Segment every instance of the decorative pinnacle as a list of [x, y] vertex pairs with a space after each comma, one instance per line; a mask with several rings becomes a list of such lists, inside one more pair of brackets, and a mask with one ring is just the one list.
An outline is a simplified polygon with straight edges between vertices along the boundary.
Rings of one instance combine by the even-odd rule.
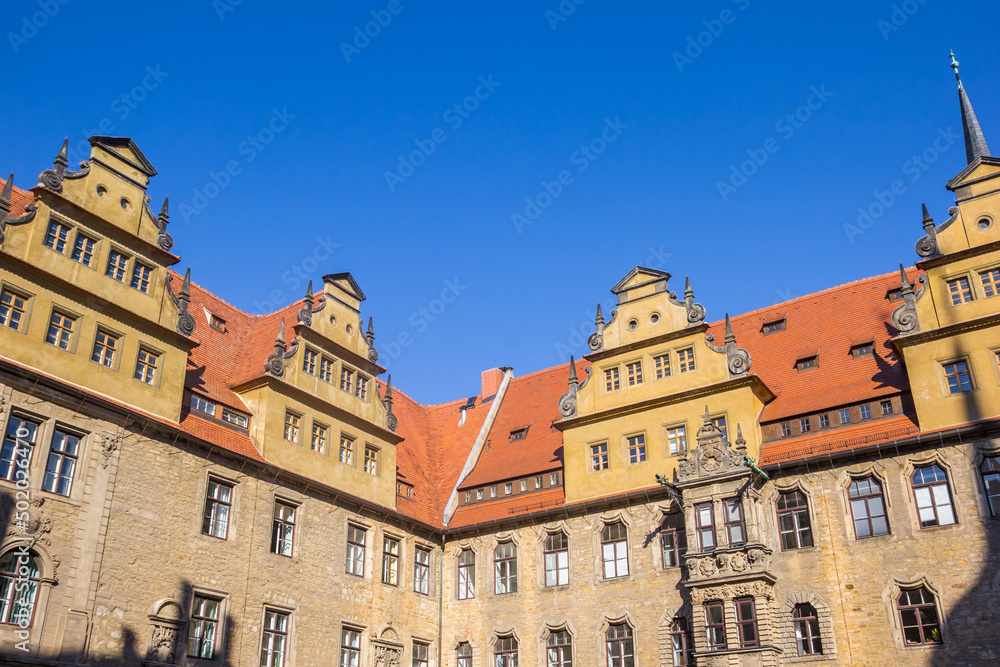
[[387, 377], [385, 397], [385, 401], [391, 404], [393, 399], [392, 395], [391, 378], [391, 373]]
[[178, 296], [179, 299], [190, 300], [190, 287], [191, 283], [190, 278], [190, 266], [186, 271], [180, 292]]
[[313, 294], [312, 280], [309, 280], [308, 283], [305, 298], [309, 300], [310, 304], [312, 300]]
[[925, 204], [922, 203], [923, 220], [922, 223], [923, 227], [927, 232], [933, 225], [933, 220], [931, 217]]
[[605, 323], [600, 302], [597, 306], [596, 320], [596, 324], [599, 330]]
[[13, 173], [11, 173], [8, 178], [0, 194], [0, 211], [8, 214], [10, 210], [12, 193]]
[[573, 355], [571, 355], [570, 368], [569, 385], [573, 386], [578, 384], [578, 379], [576, 370], [575, 365], [575, 360]]
[[734, 334], [732, 328], [730, 317], [728, 313], [726, 313], [725, 322], [725, 341], [727, 344], [737, 342]]
[[285, 341], [284, 339], [285, 335], [285, 319], [286, 318], [282, 317], [280, 322], [278, 335], [275, 341], [276, 351], [279, 345], [283, 352]]
[[705, 407], [705, 412], [703, 418], [703, 422], [706, 426], [710, 424], [711, 423], [711, 419], [709, 409], [707, 405], [707, 403]]
[[737, 437], [735, 443], [738, 451], [746, 451], [746, 442], [742, 434], [741, 425], [737, 422]]
[[685, 291], [684, 295], [686, 300], [693, 299], [694, 295], [691, 285], [689, 277], [686, 276], [686, 280]]
[[54, 164], [56, 168], [56, 172], [61, 175], [63, 174], [68, 163], [68, 138], [65, 138], [60, 150], [55, 159]]
[[374, 341], [373, 320], [370, 315], [367, 328], [366, 337], [370, 345]]
[[950, 53], [951, 62], [950, 66], [954, 71], [957, 82], [961, 85], [961, 81], [959, 73], [959, 62], [955, 59], [955, 55], [952, 50]]
[[901, 292], [904, 296], [913, 294], [912, 286], [908, 279], [905, 269], [902, 263], [900, 263]]

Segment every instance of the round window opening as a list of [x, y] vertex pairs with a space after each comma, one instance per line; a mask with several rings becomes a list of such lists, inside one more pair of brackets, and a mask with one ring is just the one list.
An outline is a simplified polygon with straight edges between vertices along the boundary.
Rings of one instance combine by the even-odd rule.
[[658, 323], [660, 319], [660, 315], [657, 313], [653, 313], [650, 317], [650, 321], [653, 325]]
[[628, 328], [631, 330], [635, 330], [638, 326], [638, 321], [634, 319], [633, 319], [628, 322]]
[[106, 187], [102, 185], [97, 185], [96, 191], [99, 197], [104, 199], [108, 198], [108, 191]]
[[120, 201], [121, 208], [125, 211], [132, 211], [132, 203], [126, 198], [122, 198]]
[[335, 327], [337, 325], [337, 321], [335, 316], [331, 315], [329, 318], [330, 325]]
[[349, 335], [353, 333], [353, 328], [351, 325], [347, 325], [346, 327], [346, 331]]
[[992, 225], [993, 221], [989, 218], [985, 217], [980, 219], [977, 224], [980, 230], [984, 230], [989, 229]]

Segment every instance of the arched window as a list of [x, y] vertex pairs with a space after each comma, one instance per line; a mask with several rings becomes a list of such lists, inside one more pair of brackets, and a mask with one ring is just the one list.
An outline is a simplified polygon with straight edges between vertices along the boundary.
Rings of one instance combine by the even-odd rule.
[[912, 480], [919, 516], [921, 528], [955, 524], [956, 520], [946, 473], [937, 464], [925, 467], [918, 468], [913, 472]]
[[937, 644], [942, 641], [935, 600], [933, 594], [924, 587], [901, 591], [897, 604], [905, 645]]
[[495, 667], [517, 667], [518, 663], [518, 643], [515, 637], [511, 635], [498, 638], [494, 649], [495, 661]]
[[806, 602], [795, 606], [792, 612], [798, 655], [807, 655], [822, 654], [822, 648], [817, 613], [814, 607]]
[[889, 533], [889, 529], [881, 484], [874, 477], [866, 477], [852, 481], [849, 491], [852, 514], [858, 539], [881, 535]]
[[627, 576], [629, 572], [628, 567], [627, 544], [627, 529], [622, 521], [604, 525], [602, 533], [602, 550], [604, 569], [604, 579], [610, 579]]
[[458, 565], [458, 599], [469, 599], [475, 597], [475, 552], [471, 549], [463, 549], [460, 555]]
[[980, 469], [982, 476], [984, 489], [991, 516], [1000, 516], [1000, 457], [986, 457], [980, 465]]
[[686, 618], [682, 617], [678, 617], [673, 620], [670, 633], [672, 653], [672, 665], [675, 667], [686, 667], [694, 664], [693, 655], [693, 639], [690, 634], [689, 624]]
[[797, 489], [779, 494], [777, 502], [777, 516], [782, 550], [791, 550], [813, 546], [808, 503], [806, 495]]
[[502, 542], [495, 548], [495, 595], [517, 592], [517, 546], [512, 542]]
[[39, 570], [34, 552], [25, 553], [18, 550], [12, 550], [0, 557], [0, 623], [30, 627], [33, 622], [34, 613], [39, 591]]
[[544, 550], [545, 582], [546, 587], [567, 585], [569, 568], [568, 563], [568, 538], [562, 531], [546, 535]]
[[606, 634], [606, 641], [608, 661], [608, 667], [634, 667], [634, 652], [632, 628], [626, 623], [610, 624]]
[[472, 649], [471, 645], [467, 642], [462, 642], [458, 645], [457, 652], [457, 667], [472, 667], [473, 664]]
[[568, 631], [564, 630], [551, 632], [546, 643], [547, 667], [572, 667], [572, 638]]

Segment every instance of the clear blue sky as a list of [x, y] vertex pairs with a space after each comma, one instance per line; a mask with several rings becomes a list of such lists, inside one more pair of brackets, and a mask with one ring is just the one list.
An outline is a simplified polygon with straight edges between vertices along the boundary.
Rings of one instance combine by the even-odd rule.
[[[956, 90], [947, 55], [952, 48], [988, 139], [1000, 150], [1000, 4], [921, 2], [768, 3], [752, 0], [691, 3], [582, 1], [433, 3], [411, 0], [340, 3], [207, 0], [160, 3], [11, 0], [0, 6], [3, 131], [0, 171], [15, 171], [18, 186], [32, 187], [67, 135], [74, 147], [91, 134], [131, 135], [159, 172], [149, 190], [155, 211], [169, 194], [175, 249], [198, 282], [246, 310], [259, 312], [275, 294], [283, 304], [302, 297], [301, 266], [317, 281], [324, 273], [350, 271], [365, 291], [364, 315], [375, 318], [377, 344], [396, 384], [422, 402], [440, 402], [477, 393], [481, 369], [511, 365], [518, 375], [568, 361], [570, 349], [580, 355], [598, 299], [608, 306], [611, 286], [638, 263], [670, 271], [679, 292], [686, 274], [712, 319], [765, 306], [914, 262], [923, 200], [940, 223], [953, 201], [943, 184], [966, 165], [961, 140], [948, 146], [938, 131], [962, 134]], [[903, 193], [852, 243], [844, 229], [898, 178]], [[768, 160], [733, 191], [719, 192], [750, 152]], [[407, 164], [418, 143], [435, 150], [411, 171]], [[537, 217], [517, 229], [512, 214]], [[806, 122], [777, 122], [797, 110]], [[548, 207], [526, 212], [526, 197]], [[926, 150], [933, 164], [911, 162]]]

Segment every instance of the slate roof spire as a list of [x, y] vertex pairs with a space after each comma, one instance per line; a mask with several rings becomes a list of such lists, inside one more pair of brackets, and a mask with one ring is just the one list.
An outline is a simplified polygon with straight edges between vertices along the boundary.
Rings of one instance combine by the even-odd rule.
[[953, 50], [950, 54], [951, 60], [950, 67], [954, 70], [957, 82], [967, 158], [969, 165], [978, 157], [991, 156], [990, 150], [971, 103], [962, 83], [959, 73], [959, 63], [955, 58]]

